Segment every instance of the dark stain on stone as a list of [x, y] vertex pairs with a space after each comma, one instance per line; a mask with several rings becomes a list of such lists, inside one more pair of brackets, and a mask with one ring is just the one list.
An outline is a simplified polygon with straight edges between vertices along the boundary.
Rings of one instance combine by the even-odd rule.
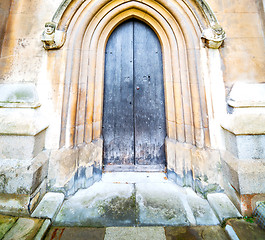
[[48, 233], [45, 239], [46, 240], [74, 240], [83, 239], [104, 240], [106, 228], [85, 228], [84, 227], [80, 228], [74, 227], [52, 227]]
[[165, 230], [166, 236], [166, 240], [217, 240], [228, 240], [228, 239], [223, 229], [219, 226], [198, 226], [194, 227], [166, 227]]

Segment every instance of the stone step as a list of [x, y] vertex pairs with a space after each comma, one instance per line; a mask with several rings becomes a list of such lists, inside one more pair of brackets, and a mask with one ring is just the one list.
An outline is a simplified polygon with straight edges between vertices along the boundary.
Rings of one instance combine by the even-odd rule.
[[[63, 203], [62, 207], [54, 222], [54, 226], [71, 226], [94, 227], [129, 226], [177, 226], [200, 225], [216, 225], [220, 223], [210, 206], [207, 200], [200, 197], [190, 188], [182, 188], [173, 183], [160, 175], [149, 178], [155, 180], [150, 182], [142, 181], [144, 182], [129, 183], [126, 181], [130, 180], [134, 181], [130, 175], [123, 183], [117, 182], [116, 176], [112, 175], [112, 177], [105, 177], [105, 180], [96, 183], [88, 189], [80, 190]], [[164, 180], [157, 180], [158, 176]], [[143, 179], [145, 175], [141, 175]]]
[[52, 220], [53, 221], [59, 211], [64, 199], [64, 194], [62, 193], [47, 192], [39, 204], [36, 208], [31, 215], [31, 217], [40, 218], [47, 218]]
[[187, 202], [189, 207], [190, 207], [195, 219], [196, 223], [196, 225], [216, 225], [220, 224], [220, 223], [214, 213], [209, 204], [207, 200], [200, 197], [190, 188], [186, 188], [187, 198]]
[[242, 217], [242, 216], [234, 205], [231, 201], [227, 196], [226, 194], [222, 193], [213, 193], [207, 195], [207, 199], [211, 207], [214, 211], [216, 214], [216, 215], [221, 223], [225, 220], [229, 218], [238, 218]]
[[133, 184], [115, 184], [111, 183], [97, 182], [88, 189], [80, 190], [74, 195], [64, 202], [61, 209], [54, 222], [54, 226], [84, 226], [88, 227], [119, 226], [132, 226], [136, 225], [136, 213], [137, 211], [135, 201], [135, 192]]

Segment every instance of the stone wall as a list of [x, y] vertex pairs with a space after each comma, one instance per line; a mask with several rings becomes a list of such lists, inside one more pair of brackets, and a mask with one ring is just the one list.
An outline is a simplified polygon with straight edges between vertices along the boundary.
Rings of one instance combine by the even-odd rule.
[[[11, 86], [18, 83], [27, 85], [31, 84], [36, 88], [39, 104], [36, 111], [40, 114], [49, 126], [45, 136], [45, 147], [48, 151], [50, 159], [49, 165], [48, 184], [53, 190], [63, 191], [70, 194], [80, 187], [86, 187], [91, 183], [92, 171], [101, 167], [99, 160], [101, 152], [92, 141], [87, 147], [78, 146], [77, 149], [60, 147], [61, 133], [61, 123], [65, 116], [62, 115], [65, 81], [65, 69], [66, 59], [68, 48], [64, 47], [60, 50], [45, 50], [41, 41], [41, 35], [44, 29], [45, 22], [51, 21], [62, 0], [29, 0], [12, 1], [11, 9], [9, 0], [2, 0], [0, 4], [0, 15], [1, 19], [0, 28], [0, 84]], [[194, 77], [199, 71], [204, 71], [204, 76], [200, 86], [206, 85], [206, 73], [209, 69], [211, 82], [207, 83], [210, 87], [206, 91], [207, 105], [201, 108], [205, 115], [205, 121], [210, 118], [210, 139], [207, 139], [206, 148], [203, 143], [198, 149], [191, 144], [180, 143], [176, 141], [170, 142], [171, 146], [167, 153], [171, 158], [168, 169], [175, 172], [176, 181], [182, 181], [183, 186], [187, 180], [191, 185], [199, 179], [205, 179], [197, 187], [204, 189], [207, 183], [212, 184], [221, 184], [220, 168], [221, 156], [218, 150], [223, 147], [221, 143], [225, 138], [220, 139], [213, 144], [216, 132], [220, 127], [223, 115], [228, 118], [218, 106], [226, 106], [225, 98], [217, 93], [224, 91], [222, 80], [224, 80], [227, 96], [235, 82], [261, 83], [265, 81], [264, 10], [263, 2], [258, 0], [207, 0], [215, 13], [220, 24], [226, 32], [227, 38], [220, 50], [205, 50], [199, 42], [195, 53], [204, 55], [204, 59], [198, 70], [196, 63], [192, 71]], [[243, 152], [235, 146], [231, 149], [232, 144], [238, 144], [247, 137], [238, 137], [228, 131], [225, 139], [233, 139], [226, 149], [238, 156]], [[248, 141], [255, 145], [256, 153], [246, 146], [248, 156], [254, 157], [257, 152], [261, 152], [264, 136], [257, 136]], [[24, 111], [14, 101], [13, 105], [3, 105], [2, 116], [7, 112]], [[211, 70], [211, 61], [220, 60], [219, 51], [221, 55], [221, 68]], [[30, 111], [35, 112], [34, 107], [27, 103]], [[97, 155], [96, 162], [88, 156]], [[204, 27], [207, 21], [203, 20], [199, 23]], [[199, 101], [194, 100], [194, 106], [200, 105]], [[75, 183], [72, 181], [79, 176], [80, 180]], [[210, 101], [215, 98], [214, 102], [211, 106]], [[218, 170], [218, 177], [213, 176]], [[204, 127], [208, 132], [207, 123]], [[186, 69], [181, 73], [185, 75]], [[7, 100], [0, 99], [4, 103]], [[73, 159], [68, 157], [74, 155]], [[249, 135], [256, 134], [250, 132]], [[90, 166], [95, 166], [94, 170]], [[191, 109], [187, 108], [187, 112]]]
[[235, 82], [264, 82], [265, 70], [265, 63], [264, 26], [264, 12], [262, 0], [237, 0], [233, 1], [227, 0], [208, 0], [209, 5], [212, 7], [219, 21], [225, 30], [227, 35], [227, 38], [224, 45], [221, 49], [221, 53], [223, 61], [224, 80], [228, 91]]
[[1, 18], [0, 25], [0, 58], [1, 56], [1, 51], [2, 45], [4, 38], [4, 37], [6, 30], [6, 25], [9, 14], [11, 4], [11, 0], [2, 0], [0, 3], [0, 20]]

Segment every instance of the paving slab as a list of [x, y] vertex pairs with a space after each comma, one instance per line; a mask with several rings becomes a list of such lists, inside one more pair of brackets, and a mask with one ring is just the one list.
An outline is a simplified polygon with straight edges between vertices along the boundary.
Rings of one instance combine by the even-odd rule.
[[[243, 219], [229, 219], [226, 223], [227, 225], [232, 227], [238, 238], [238, 239], [243, 240], [265, 240], [265, 230], [264, 230], [257, 225], [256, 223], [252, 223], [248, 222]], [[236, 238], [231, 238], [234, 239]]]
[[136, 184], [136, 199], [139, 205], [139, 215], [138, 224], [141, 226], [185, 226], [190, 224], [188, 220], [186, 211], [182, 203], [181, 198], [185, 195], [181, 192], [179, 187], [173, 183], [167, 182], [169, 183], [142, 183]]
[[220, 223], [214, 213], [209, 204], [207, 200], [200, 197], [190, 188], [186, 188], [187, 197], [187, 201], [192, 211], [196, 221], [196, 225], [216, 225], [220, 224]]
[[64, 202], [55, 220], [54, 225], [57, 226], [73, 226], [94, 227], [117, 226], [133, 226], [137, 223], [135, 222], [137, 213], [134, 188], [133, 184], [117, 184], [98, 182], [89, 188], [84, 190], [80, 190], [73, 196]]
[[106, 229], [106, 234], [104, 240], [166, 240], [164, 228], [162, 227], [111, 227]]
[[52, 221], [58, 212], [63, 202], [64, 198], [64, 194], [63, 193], [59, 193], [50, 192], [46, 193], [41, 201], [31, 215], [32, 217], [43, 218], [50, 218]]
[[231, 218], [238, 218], [242, 217], [242, 216], [234, 205], [231, 201], [226, 194], [222, 193], [213, 193], [207, 195], [207, 199], [210, 205], [216, 214], [220, 222], [222, 222], [226, 219]]
[[15, 217], [8, 216], [2, 215], [0, 215], [0, 239], [2, 239], [5, 234], [10, 230], [17, 220], [19, 218]]
[[157, 183], [168, 182], [169, 180], [167, 178], [166, 174], [162, 172], [153, 172], [149, 173], [143, 172], [108, 172], [102, 174], [102, 182], [117, 183]]
[[7, 232], [3, 239], [6, 240], [30, 240], [34, 239], [35, 236], [39, 230], [42, 225], [44, 221], [43, 219], [23, 218], [19, 218], [17, 221], [10, 230], [10, 231]]
[[45, 238], [45, 240], [104, 240], [105, 233], [106, 229], [104, 228], [88, 228], [80, 227], [82, 228], [72, 227], [52, 227]]
[[224, 231], [220, 226], [194, 226], [192, 227], [167, 227], [165, 228], [166, 238], [168, 240], [173, 240], [177, 239], [184, 240], [229, 240]]

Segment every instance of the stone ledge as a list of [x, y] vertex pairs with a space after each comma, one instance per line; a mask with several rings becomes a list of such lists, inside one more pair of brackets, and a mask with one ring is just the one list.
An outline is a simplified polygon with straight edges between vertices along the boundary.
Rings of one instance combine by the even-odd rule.
[[40, 107], [38, 96], [35, 85], [31, 83], [19, 83], [15, 84], [0, 84], [0, 109], [1, 107], [8, 108], [36, 108]]
[[229, 95], [227, 102], [230, 107], [230, 113], [223, 117], [222, 124], [221, 124], [223, 128], [236, 135], [256, 135], [265, 134], [265, 124], [264, 126], [265, 118], [265, 83], [255, 84], [239, 83], [235, 83]]
[[249, 83], [235, 83], [229, 95], [228, 104], [232, 107], [236, 108], [249, 107], [265, 107], [265, 83], [258, 83], [253, 84]]
[[40, 115], [40, 114], [37, 110], [31, 109], [20, 109], [16, 108], [10, 109], [1, 109], [0, 107], [0, 134], [3, 135], [13, 135], [34, 136], [48, 128], [48, 126], [47, 122], [44, 117]]
[[64, 194], [62, 193], [47, 192], [39, 204], [31, 215], [32, 217], [41, 218], [48, 218], [52, 220], [53, 221], [57, 214], [63, 202], [64, 198]]

